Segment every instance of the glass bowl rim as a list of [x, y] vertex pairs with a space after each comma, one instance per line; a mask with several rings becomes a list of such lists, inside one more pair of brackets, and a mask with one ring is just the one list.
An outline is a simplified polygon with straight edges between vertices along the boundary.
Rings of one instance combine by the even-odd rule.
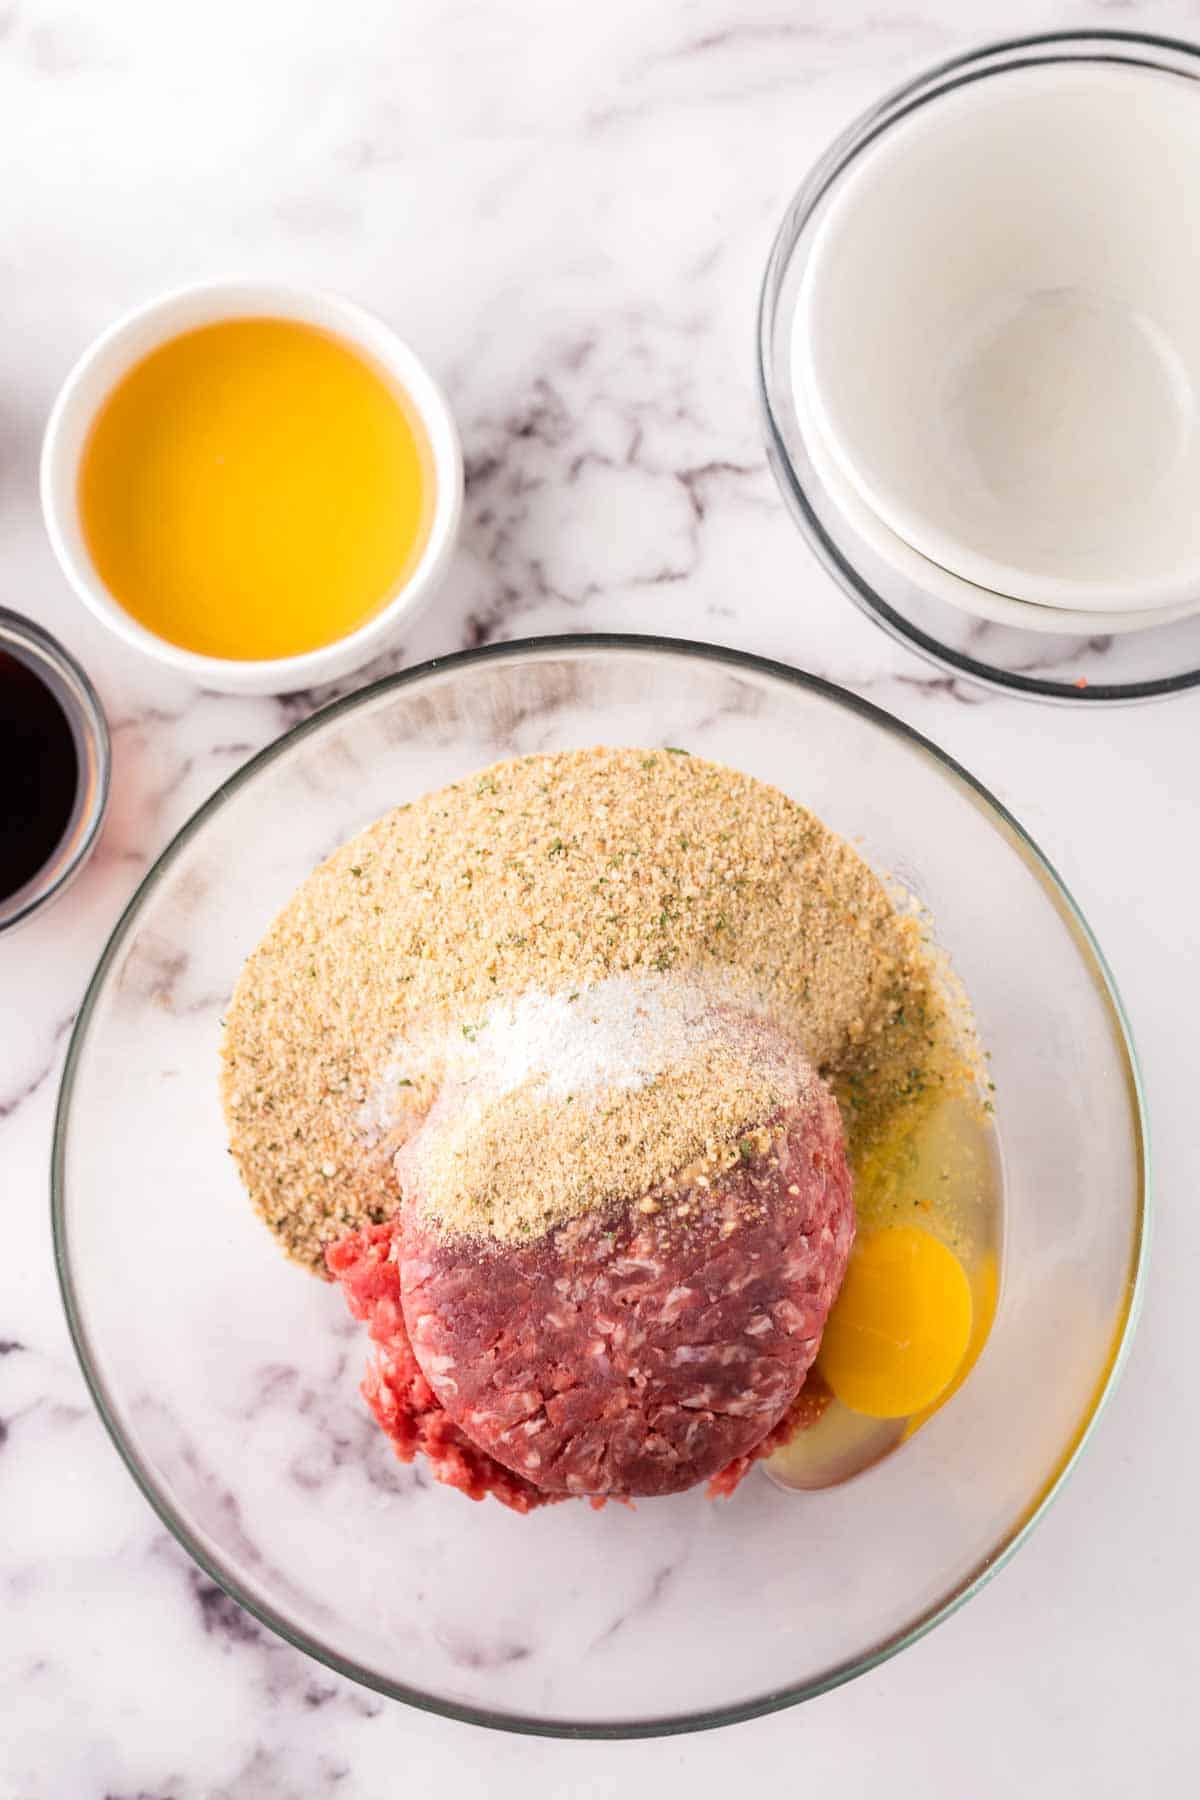
[[[929, 66], [858, 113], [821, 153], [790, 198], [772, 241], [759, 292], [755, 353], [757, 395], [773, 473], [806, 543], [839, 588], [866, 617], [901, 645], [955, 677], [964, 677], [995, 691], [1045, 703], [1130, 704], [1181, 694], [1200, 684], [1200, 665], [1176, 674], [1135, 681], [1076, 683], [1005, 670], [955, 649], [893, 607], [829, 534], [808, 495], [809, 482], [796, 469], [777, 416], [776, 383], [770, 371], [777, 299], [796, 244], [825, 194], [871, 144], [892, 126], [960, 86], [1019, 67], [1069, 62], [1092, 63], [1131, 62], [1140, 67], [1152, 66], [1147, 56], [1117, 56], [1116, 50], [1167, 51], [1195, 65], [1186, 78], [1200, 82], [1200, 43], [1150, 32], [1079, 27], [994, 39]], [[1027, 61], [992, 64], [994, 58], [1030, 51]]]
[[[267, 1629], [334, 1672], [376, 1692], [451, 1720], [532, 1736], [589, 1740], [648, 1738], [717, 1728], [783, 1710], [832, 1690], [882, 1664], [947, 1619], [1006, 1565], [1038, 1523], [1076, 1465], [1125, 1367], [1144, 1295], [1150, 1220], [1150, 1157], [1144, 1085], [1128, 1019], [1108, 964], [1072, 894], [1037, 844], [997, 798], [949, 754], [900, 719], [833, 682], [766, 657], [698, 641], [628, 633], [581, 633], [519, 639], [430, 659], [337, 698], [281, 734], [227, 777], [180, 827], [142, 877], [107, 939], [87, 987], [69, 1041], [54, 1114], [50, 1177], [51, 1218], [56, 1271], [71, 1340], [93, 1403], [121, 1459], [143, 1496], [179, 1545], [217, 1586]], [[820, 1675], [731, 1705], [652, 1719], [572, 1722], [545, 1720], [463, 1704], [390, 1680], [325, 1646], [270, 1605], [253, 1597], [198, 1544], [140, 1461], [107, 1398], [100, 1372], [94, 1367], [75, 1292], [65, 1213], [65, 1144], [74, 1087], [92, 1016], [109, 970], [149, 895], [208, 819], [259, 772], [304, 738], [379, 697], [448, 671], [562, 654], [586, 658], [613, 652], [691, 658], [778, 681], [830, 700], [925, 755], [943, 774], [960, 784], [976, 807], [1010, 838], [1014, 849], [1037, 877], [1080, 948], [1113, 1025], [1117, 1054], [1123, 1057], [1136, 1143], [1135, 1233], [1122, 1313], [1089, 1406], [1051, 1473], [1002, 1541], [940, 1601], [879, 1643]]]

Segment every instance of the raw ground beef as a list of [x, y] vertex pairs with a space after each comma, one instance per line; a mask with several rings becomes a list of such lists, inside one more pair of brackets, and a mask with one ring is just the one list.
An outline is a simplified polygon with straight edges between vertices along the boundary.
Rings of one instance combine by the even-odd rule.
[[518, 1512], [574, 1495], [598, 1499], [674, 1493], [708, 1479], [711, 1494], [730, 1494], [754, 1461], [775, 1449], [821, 1411], [819, 1397], [800, 1392], [844, 1272], [853, 1236], [853, 1205], [837, 1107], [819, 1085], [804, 1104], [774, 1123], [771, 1148], [681, 1197], [691, 1210], [682, 1221], [671, 1205], [651, 1216], [632, 1207], [575, 1221], [525, 1248], [436, 1237], [410, 1203], [394, 1222], [357, 1232], [328, 1251], [328, 1265], [377, 1348], [362, 1391], [402, 1461], [424, 1452], [436, 1477], [477, 1499], [491, 1493]]
[[411, 1463], [419, 1451], [425, 1455], [436, 1478], [478, 1501], [490, 1493], [521, 1514], [557, 1499], [510, 1472], [477, 1446], [450, 1420], [421, 1372], [412, 1353], [401, 1310], [398, 1268], [391, 1258], [393, 1227], [387, 1223], [367, 1227], [328, 1247], [325, 1258], [331, 1274], [339, 1282], [353, 1316], [366, 1323], [375, 1351], [362, 1385], [363, 1395], [402, 1463]]
[[[362, 1384], [362, 1394], [401, 1462], [412, 1463], [421, 1452], [438, 1480], [479, 1501], [490, 1495], [520, 1514], [570, 1497], [541, 1490], [506, 1468], [474, 1443], [451, 1421], [419, 1369], [411, 1349], [400, 1306], [399, 1272], [390, 1255], [394, 1227], [384, 1224], [365, 1228], [326, 1250], [329, 1271], [339, 1282], [353, 1316], [366, 1323], [376, 1349]], [[712, 1498], [730, 1496], [756, 1460], [763, 1459], [819, 1417], [828, 1401], [828, 1392], [810, 1380], [777, 1425], [753, 1451], [734, 1460], [709, 1483]], [[591, 1502], [603, 1507], [603, 1497]]]
[[853, 1237], [853, 1205], [838, 1108], [826, 1089], [815, 1081], [800, 1104], [766, 1125], [771, 1144], [682, 1196], [652, 1215], [633, 1206], [572, 1221], [526, 1247], [438, 1236], [411, 1203], [400, 1213], [396, 1242], [403, 1316], [413, 1353], [434, 1395], [465, 1436], [510, 1471], [551, 1494], [626, 1497], [670, 1494], [717, 1477], [757, 1449], [788, 1413], [816, 1355], [827, 1315], [842, 1280]]

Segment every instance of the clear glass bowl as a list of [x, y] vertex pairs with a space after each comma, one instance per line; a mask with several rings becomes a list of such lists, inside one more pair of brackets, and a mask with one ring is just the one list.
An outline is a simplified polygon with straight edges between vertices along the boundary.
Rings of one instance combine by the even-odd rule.
[[[912, 570], [922, 559], [881, 555], [876, 530], [865, 531], [821, 470], [829, 459], [797, 399], [793, 375], [793, 330], [800, 290], [823, 204], [877, 139], [902, 119], [971, 83], [998, 79], [1013, 70], [1069, 62], [1120, 64], [1157, 70], [1189, 82], [1200, 80], [1200, 49], [1193, 45], [1136, 31], [1049, 32], [991, 44], [937, 66], [891, 93], [853, 122], [818, 161], [789, 205], [771, 251], [761, 291], [758, 327], [758, 382], [769, 462], [789, 508], [817, 557], [854, 603], [887, 632], [950, 673], [1024, 696], [1088, 704], [1139, 700], [1181, 692], [1200, 683], [1200, 614], [1117, 634], [1083, 621], [1076, 632], [1048, 634], [1044, 627], [1028, 628], [964, 610], [944, 597], [945, 575], [923, 582]], [[1020, 603], [1001, 602], [1010, 616]]]
[[[81, 1363], [109, 1431], [146, 1496], [189, 1553], [249, 1611], [314, 1657], [383, 1692], [455, 1717], [531, 1732], [620, 1736], [709, 1727], [788, 1705], [861, 1673], [913, 1640], [970, 1596], [1014, 1551], [1071, 1468], [1122, 1361], [1139, 1286], [1147, 1202], [1144, 1126], [1134, 1057], [1116, 993], [1087, 927], [1053, 871], [1005, 810], [948, 757], [886, 714], [822, 681], [756, 658], [683, 642], [592, 637], [502, 645], [407, 671], [328, 707], [250, 761], [197, 812], [149, 873], [114, 932], [90, 986], [68, 1054], [52, 1161], [54, 1230], [64, 1298]], [[965, 1387], [911, 1442], [839, 1490], [792, 1495], [756, 1472], [728, 1504], [694, 1494], [599, 1512], [570, 1504], [520, 1519], [491, 1502], [476, 1506], [396, 1461], [357, 1393], [367, 1346], [335, 1290], [287, 1264], [245, 1200], [227, 1150], [216, 1084], [220, 1016], [243, 959], [310, 867], [385, 809], [504, 756], [594, 743], [681, 746], [781, 785], [924, 901], [972, 997], [993, 1068], [1006, 1184], [1005, 1275], [992, 1337]]]

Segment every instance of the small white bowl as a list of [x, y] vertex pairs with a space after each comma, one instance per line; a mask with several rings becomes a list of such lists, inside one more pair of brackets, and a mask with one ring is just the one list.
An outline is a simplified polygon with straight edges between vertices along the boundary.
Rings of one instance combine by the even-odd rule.
[[982, 588], [1040, 604], [1100, 612], [1171, 608], [1200, 596], [1200, 430], [1200, 239], [1193, 227], [1200, 148], [1200, 91], [1178, 75], [1111, 65], [1064, 63], [1053, 67], [1013, 68], [957, 87], [885, 129], [830, 198], [814, 242], [800, 300], [803, 323], [800, 376], [809, 407], [845, 477], [878, 518], [925, 557]]
[[792, 394], [806, 452], [817, 477], [833, 505], [856, 534], [888, 567], [918, 590], [989, 623], [1049, 635], [1119, 635], [1173, 623], [1200, 610], [1200, 597], [1179, 606], [1156, 609], [1101, 612], [1033, 604], [977, 585], [932, 562], [889, 528], [870, 508], [844, 474], [807, 409], [803, 392], [798, 385]]
[[[60, 566], [82, 601], [125, 642], [208, 688], [243, 694], [284, 692], [333, 681], [368, 661], [428, 603], [443, 578], [454, 549], [462, 511], [463, 469], [458, 433], [446, 398], [419, 358], [386, 324], [361, 307], [334, 295], [282, 285], [233, 280], [212, 282], [175, 290], [121, 318], [92, 344], [69, 373], [51, 412], [42, 448], [40, 483], [45, 526]], [[422, 421], [433, 459], [434, 509], [425, 550], [400, 587], [362, 627], [326, 645], [294, 656], [260, 660], [229, 659], [192, 653], [143, 628], [117, 601], [100, 578], [86, 548], [78, 508], [79, 465], [90, 430], [100, 406], [127, 371], [158, 346], [187, 331], [226, 319], [264, 317], [297, 320], [326, 330], [366, 355], [401, 390]]]

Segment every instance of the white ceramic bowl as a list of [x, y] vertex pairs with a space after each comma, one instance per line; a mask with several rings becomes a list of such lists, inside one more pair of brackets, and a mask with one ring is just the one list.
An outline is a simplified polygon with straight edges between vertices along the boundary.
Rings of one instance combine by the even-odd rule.
[[962, 85], [886, 126], [833, 196], [815, 239], [801, 299], [804, 324], [800, 374], [809, 406], [845, 477], [879, 518], [925, 557], [980, 587], [1045, 605], [1117, 613], [1181, 605], [1200, 594], [1200, 439], [1195, 418], [1200, 387], [1200, 238], [1192, 228], [1200, 155], [1200, 98], [1190, 80], [1142, 68], [1067, 62], [1048, 67], [1011, 68]]
[[896, 533], [868, 506], [830, 451], [815, 420], [808, 413], [805, 395], [798, 383], [794, 397], [796, 413], [812, 468], [830, 499], [852, 530], [897, 574], [921, 591], [986, 622], [1047, 635], [1118, 635], [1172, 623], [1200, 610], [1200, 590], [1192, 601], [1174, 607], [1107, 612], [1032, 604], [975, 584], [929, 560]]
[[[57, 559], [75, 591], [92, 612], [128, 644], [210, 688], [246, 694], [289, 691], [334, 680], [367, 662], [429, 601], [443, 577], [452, 554], [461, 517], [463, 482], [461, 449], [451, 411], [441, 389], [413, 351], [379, 318], [339, 296], [289, 286], [236, 280], [212, 282], [173, 291], [121, 318], [95, 341], [74, 366], [61, 389], [48, 422], [41, 458], [41, 499], [46, 528]], [[424, 552], [401, 586], [361, 628], [331, 643], [295, 656], [265, 660], [227, 659], [192, 653], [146, 630], [119, 604], [99, 576], [86, 548], [78, 510], [79, 464], [92, 424], [102, 403], [125, 373], [157, 346], [186, 331], [227, 319], [263, 316], [296, 320], [327, 330], [366, 355], [406, 396], [423, 423], [434, 465], [434, 511]]]

